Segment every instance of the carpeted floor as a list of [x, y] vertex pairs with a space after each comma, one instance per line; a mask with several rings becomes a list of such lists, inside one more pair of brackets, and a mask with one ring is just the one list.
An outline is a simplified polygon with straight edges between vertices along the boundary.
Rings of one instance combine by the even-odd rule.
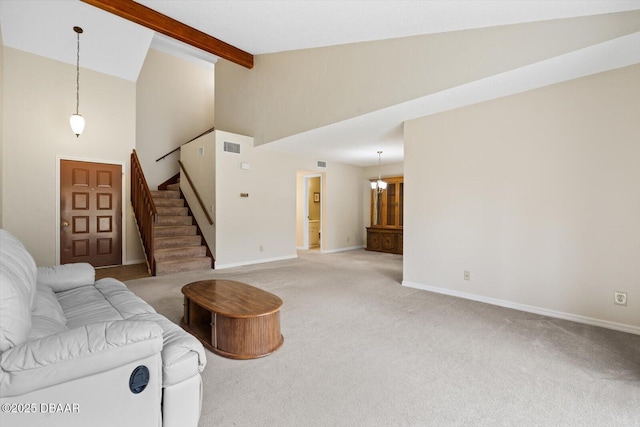
[[207, 278], [224, 278], [242, 281], [277, 294], [285, 302], [280, 315], [285, 344], [273, 355], [249, 361], [229, 360], [208, 352], [208, 365], [203, 373], [204, 397], [200, 426], [640, 426], [640, 336], [618, 332], [409, 288], [402, 287], [402, 257], [360, 250], [333, 254], [301, 252], [298, 259], [208, 272], [181, 273], [171, 276], [127, 281], [127, 286], [176, 323], [182, 317], [182, 285]]

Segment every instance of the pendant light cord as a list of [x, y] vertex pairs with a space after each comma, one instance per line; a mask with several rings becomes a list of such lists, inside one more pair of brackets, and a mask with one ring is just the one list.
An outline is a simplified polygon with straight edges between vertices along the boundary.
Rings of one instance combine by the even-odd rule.
[[76, 100], [76, 115], [80, 114], [79, 113], [79, 70], [80, 48], [80, 44], [79, 40], [80, 36], [80, 31], [76, 30], [77, 34], [77, 65], [76, 86], [76, 95], [77, 93]]

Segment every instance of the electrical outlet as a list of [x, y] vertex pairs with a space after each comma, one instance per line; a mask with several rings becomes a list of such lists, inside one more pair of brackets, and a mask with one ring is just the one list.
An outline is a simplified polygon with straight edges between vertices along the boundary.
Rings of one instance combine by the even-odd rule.
[[623, 292], [616, 292], [618, 291], [614, 292], [614, 303], [618, 305], [626, 305], [627, 303], [627, 293]]
[[464, 280], [469, 281], [471, 280], [471, 275], [470, 271], [464, 271]]
[[264, 249], [263, 245], [260, 245], [259, 247], [259, 251], [262, 252], [264, 251]]

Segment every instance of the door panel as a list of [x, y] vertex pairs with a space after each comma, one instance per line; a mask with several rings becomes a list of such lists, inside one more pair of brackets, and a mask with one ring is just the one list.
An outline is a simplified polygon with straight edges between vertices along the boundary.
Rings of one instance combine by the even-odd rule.
[[95, 267], [122, 264], [122, 217], [121, 213], [122, 203], [122, 169], [120, 165], [61, 160], [60, 169], [60, 216], [61, 220], [60, 231], [60, 263], [89, 262]]

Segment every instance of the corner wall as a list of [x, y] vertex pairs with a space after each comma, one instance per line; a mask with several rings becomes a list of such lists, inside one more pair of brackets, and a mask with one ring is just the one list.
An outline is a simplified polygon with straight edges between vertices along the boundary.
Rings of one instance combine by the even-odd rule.
[[179, 151], [162, 160], [156, 163], [157, 159], [212, 127], [214, 123], [214, 65], [197, 60], [193, 62], [172, 56], [154, 49], [149, 50], [136, 84], [136, 112], [137, 116], [136, 131], [136, 150], [151, 190], [178, 173]]
[[[215, 208], [216, 184], [216, 130], [182, 146], [179, 152], [180, 159], [188, 175], [193, 183], [194, 188], [181, 170], [180, 188], [188, 204], [210, 250], [216, 260]], [[210, 224], [205, 213], [199, 203], [196, 192], [200, 197], [210, 218], [214, 220], [214, 225]]]
[[[215, 197], [216, 249], [216, 266], [220, 268], [296, 257], [296, 184], [295, 161], [290, 155], [253, 148], [253, 138], [216, 130], [216, 193]], [[224, 141], [240, 144], [240, 154], [224, 152]], [[240, 167], [243, 162], [250, 166], [245, 170]], [[249, 195], [243, 198], [241, 194]]]
[[[405, 189], [404, 284], [421, 288], [640, 334], [640, 146], [637, 139], [640, 134], [640, 64], [404, 123], [405, 125]], [[613, 291], [628, 292], [628, 306], [613, 305]], [[463, 280], [463, 271], [471, 271], [471, 281]]]
[[143, 259], [137, 232], [129, 201], [129, 157], [135, 145], [135, 83], [81, 68], [80, 112], [86, 118], [86, 129], [78, 139], [72, 132], [69, 125], [69, 117], [75, 110], [75, 66], [5, 47], [3, 58], [3, 120], [2, 169], [3, 227], [20, 239], [31, 253], [39, 265], [56, 265], [56, 241], [58, 230], [56, 206], [56, 168], [58, 156], [100, 162], [123, 163], [126, 183], [123, 197], [126, 213], [122, 223], [126, 230], [123, 263]]
[[2, 129], [0, 129], [0, 228], [3, 228], [3, 210], [4, 188], [4, 179], [3, 166], [5, 157], [3, 149], [4, 127], [3, 115], [4, 107], [4, 47], [2, 39], [2, 32], [0, 27], [0, 124], [2, 125]]
[[[300, 171], [323, 174], [322, 203], [323, 226], [322, 237], [322, 249], [329, 252], [343, 250], [362, 245], [362, 207], [360, 202], [363, 168], [329, 162], [326, 169], [318, 169], [314, 159], [309, 159], [255, 147], [250, 137], [215, 130], [216, 138], [215, 194], [216, 268], [222, 268], [297, 257], [297, 244], [299, 206], [307, 201], [300, 195]], [[225, 141], [241, 144], [241, 154], [225, 152], [223, 148]], [[242, 162], [249, 164], [249, 169], [241, 169]], [[244, 192], [249, 197], [241, 197]]]

